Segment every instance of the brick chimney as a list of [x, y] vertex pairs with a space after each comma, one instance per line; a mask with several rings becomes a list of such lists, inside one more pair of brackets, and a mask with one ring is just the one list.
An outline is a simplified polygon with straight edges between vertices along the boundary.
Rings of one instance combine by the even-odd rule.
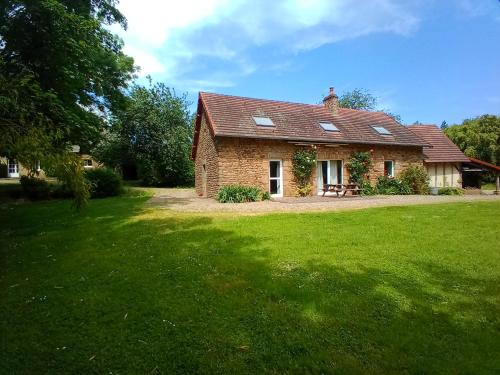
[[328, 108], [334, 115], [336, 113], [339, 107], [338, 102], [338, 98], [335, 94], [334, 91], [334, 87], [330, 87], [329, 91], [329, 95], [327, 96], [323, 99], [323, 103], [327, 109]]

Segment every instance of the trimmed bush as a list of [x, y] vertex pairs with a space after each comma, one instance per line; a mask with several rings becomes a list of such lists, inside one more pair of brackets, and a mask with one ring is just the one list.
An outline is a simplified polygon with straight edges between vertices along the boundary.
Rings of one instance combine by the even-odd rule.
[[425, 168], [425, 167], [417, 165], [411, 165], [402, 171], [399, 175], [399, 179], [404, 182], [410, 187], [413, 194], [429, 194], [430, 191], [429, 186], [429, 177]]
[[220, 188], [217, 195], [216, 199], [221, 203], [234, 203], [253, 202], [263, 200], [271, 198], [268, 192], [263, 192], [257, 187], [251, 187], [239, 185], [227, 185]]
[[458, 188], [452, 187], [443, 187], [438, 190], [438, 195], [462, 195], [464, 194], [463, 190]]
[[22, 190], [22, 194], [26, 197], [31, 200], [41, 200], [50, 198], [51, 189], [49, 184], [46, 180], [35, 177], [23, 176], [20, 179], [21, 188]]
[[85, 177], [90, 183], [90, 192], [92, 198], [100, 198], [119, 195], [122, 191], [122, 179], [117, 173], [112, 170], [108, 168], [97, 168], [85, 172]]
[[378, 194], [391, 195], [407, 195], [412, 193], [411, 189], [409, 185], [402, 181], [395, 178], [390, 178], [385, 176], [383, 177], [379, 177], [377, 181], [376, 190]]

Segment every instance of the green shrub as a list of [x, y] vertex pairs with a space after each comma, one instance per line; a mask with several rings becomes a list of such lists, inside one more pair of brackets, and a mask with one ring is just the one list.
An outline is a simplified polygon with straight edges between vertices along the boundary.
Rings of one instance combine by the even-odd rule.
[[263, 192], [262, 195], [262, 200], [270, 200], [271, 197], [269, 192]]
[[303, 197], [310, 196], [313, 190], [313, 186], [309, 183], [302, 186], [298, 186], [296, 189], [297, 194], [298, 196]]
[[49, 184], [46, 180], [35, 177], [23, 176], [20, 179], [22, 194], [26, 197], [31, 200], [38, 200], [49, 199], [51, 190]]
[[367, 181], [362, 181], [364, 182], [360, 185], [361, 191], [361, 195], [366, 196], [371, 196], [376, 194], [376, 189]]
[[411, 194], [412, 191], [410, 187], [407, 183], [397, 179], [384, 176], [378, 178], [376, 186], [376, 191], [378, 194], [391, 195], [406, 195]]
[[74, 194], [71, 190], [67, 185], [68, 184], [61, 183], [63, 184], [58, 184], [54, 186], [51, 192], [51, 197], [56, 199], [67, 198], [74, 198]]
[[263, 192], [257, 187], [252, 187], [237, 185], [227, 185], [220, 188], [217, 195], [216, 200], [222, 203], [234, 203], [253, 202], [271, 198], [268, 192]]
[[368, 173], [372, 166], [371, 156], [369, 152], [357, 152], [352, 154], [346, 164], [346, 167], [349, 172], [349, 183], [356, 183], [360, 186], [362, 186], [365, 179], [365, 175]]
[[438, 190], [438, 195], [462, 195], [464, 194], [463, 190], [458, 188], [452, 187], [443, 187]]
[[429, 185], [429, 181], [430, 179], [425, 168], [420, 165], [410, 165], [399, 174], [399, 179], [404, 182], [410, 187], [413, 194], [429, 194], [430, 190]]
[[100, 198], [119, 195], [122, 191], [122, 179], [117, 173], [112, 170], [108, 168], [97, 168], [85, 172], [85, 178], [89, 181], [90, 185], [90, 192], [92, 198]]

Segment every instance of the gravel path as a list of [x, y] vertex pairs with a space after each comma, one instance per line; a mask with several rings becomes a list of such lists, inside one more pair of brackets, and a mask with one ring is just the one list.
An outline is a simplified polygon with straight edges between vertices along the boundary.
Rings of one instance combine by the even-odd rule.
[[382, 196], [337, 198], [332, 196], [328, 197], [317, 196], [302, 198], [283, 198], [270, 201], [243, 203], [219, 203], [213, 199], [197, 197], [193, 189], [159, 189], [154, 189], [154, 196], [148, 202], [149, 206], [184, 212], [232, 212], [253, 214], [254, 213], [283, 212], [333, 211], [339, 210], [360, 209], [373, 207], [427, 204], [434, 204], [451, 202], [496, 201], [500, 200], [500, 196], [492, 195], [439, 196]]

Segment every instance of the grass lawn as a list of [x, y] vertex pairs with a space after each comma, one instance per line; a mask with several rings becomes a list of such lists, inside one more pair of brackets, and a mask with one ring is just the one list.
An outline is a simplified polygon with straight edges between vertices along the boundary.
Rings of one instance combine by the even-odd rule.
[[496, 190], [496, 184], [494, 183], [485, 183], [487, 184], [483, 184], [481, 187], [482, 190]]
[[346, 212], [309, 214], [281, 214], [243, 217], [187, 215], [143, 207], [146, 197], [127, 197], [95, 200], [83, 214], [71, 213], [68, 202], [52, 202], [0, 207], [0, 372], [8, 374], [131, 374], [218, 373], [222, 374], [305, 373], [403, 373], [500, 374], [500, 202], [486, 202], [383, 208]]

